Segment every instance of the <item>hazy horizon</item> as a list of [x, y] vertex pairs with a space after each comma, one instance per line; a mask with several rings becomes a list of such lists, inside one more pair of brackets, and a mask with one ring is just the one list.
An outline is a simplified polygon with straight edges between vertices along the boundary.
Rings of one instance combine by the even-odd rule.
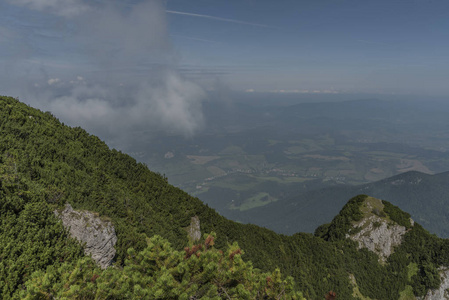
[[393, 99], [414, 97], [424, 99], [449, 97], [449, 72], [447, 28], [449, 21], [445, 14], [449, 5], [447, 1], [332, 1], [285, 1], [281, 3], [270, 1], [206, 1], [156, 0], [98, 1], [2, 0], [0, 4], [0, 88], [1, 94], [16, 97], [40, 109], [50, 111], [67, 124], [80, 126], [104, 138], [124, 136], [149, 129], [177, 133], [185, 137], [192, 137], [206, 127], [203, 111], [205, 101], [240, 101], [239, 97], [262, 102], [263, 98], [278, 98], [280, 102], [309, 101], [345, 100], [370, 98]]

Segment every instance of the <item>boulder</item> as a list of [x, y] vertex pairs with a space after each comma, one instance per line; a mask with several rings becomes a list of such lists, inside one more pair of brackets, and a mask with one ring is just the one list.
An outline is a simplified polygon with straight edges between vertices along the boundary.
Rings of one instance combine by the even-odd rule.
[[85, 254], [90, 255], [99, 266], [104, 269], [110, 266], [115, 255], [116, 251], [114, 247], [117, 241], [117, 238], [114, 227], [110, 221], [101, 218], [95, 213], [87, 211], [75, 211], [70, 204], [66, 204], [65, 208], [61, 212], [55, 211], [55, 215], [62, 220], [64, 226], [69, 232], [71, 237], [75, 238], [83, 244]]

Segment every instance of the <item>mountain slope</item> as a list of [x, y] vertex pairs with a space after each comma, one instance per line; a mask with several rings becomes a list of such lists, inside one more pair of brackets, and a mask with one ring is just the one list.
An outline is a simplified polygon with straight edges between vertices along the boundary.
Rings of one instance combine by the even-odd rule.
[[[202, 232], [216, 232], [218, 237], [216, 247], [223, 250], [228, 243], [238, 242], [246, 253], [243, 258], [254, 261], [254, 266], [263, 270], [273, 270], [278, 265], [285, 274], [294, 276], [298, 283], [300, 290], [306, 290], [305, 295], [313, 298], [332, 289], [338, 289], [342, 294], [349, 293], [348, 283], [343, 266], [331, 271], [333, 280], [324, 283], [313, 279], [319, 271], [329, 269], [324, 263], [313, 263], [322, 252], [330, 254], [335, 251], [333, 247], [309, 235], [302, 235], [301, 244], [296, 244], [294, 250], [290, 249], [292, 238], [281, 236], [269, 230], [252, 225], [242, 225], [225, 219], [195, 198], [168, 184], [164, 177], [148, 170], [146, 166], [138, 163], [132, 158], [118, 151], [109, 149], [105, 143], [80, 128], [71, 128], [62, 124], [49, 113], [43, 113], [27, 106], [12, 98], [0, 97], [0, 152], [2, 171], [2, 216], [8, 214], [20, 216], [29, 202], [35, 200], [46, 207], [51, 222], [57, 223], [51, 216], [51, 209], [69, 203], [76, 209], [83, 209], [96, 212], [111, 219], [115, 227], [118, 240], [116, 245], [117, 255], [117, 264], [122, 265], [127, 255], [127, 249], [133, 247], [137, 252], [146, 248], [146, 238], [157, 234], [168, 240], [176, 249], [181, 250], [188, 241], [186, 229], [192, 217], [199, 216]], [[16, 281], [20, 283], [27, 279], [29, 272], [23, 268], [17, 271]], [[4, 239], [0, 249], [5, 252], [14, 238], [13, 234]], [[296, 265], [301, 261], [301, 257], [310, 257], [300, 270]], [[7, 205], [11, 198], [20, 198], [20, 204]], [[25, 199], [20, 194], [33, 196]], [[63, 235], [62, 226], [57, 230]], [[23, 259], [31, 259], [28, 254]], [[45, 264], [35, 268], [41, 268], [45, 268]]]
[[[349, 265], [354, 264], [362, 264], [361, 268], [354, 268], [354, 276], [363, 295], [377, 299], [395, 299], [400, 295], [404, 296], [410, 294], [404, 299], [414, 299], [409, 290], [421, 296], [425, 294], [428, 288], [437, 289], [441, 283], [439, 267], [447, 265], [449, 261], [449, 240], [438, 238], [434, 235], [430, 235], [418, 224], [411, 219], [409, 214], [404, 212], [389, 202], [366, 196], [358, 196], [353, 198], [345, 205], [337, 216], [332, 221], [317, 228], [314, 234], [328, 241], [353, 241], [357, 244], [358, 252], [351, 255], [346, 254], [344, 258], [353, 259], [345, 262]], [[373, 255], [380, 264], [372, 264], [367, 270], [364, 259], [360, 259], [360, 255], [367, 257]], [[369, 280], [362, 283], [359, 279], [369, 276]], [[420, 278], [421, 274], [428, 274], [427, 279]], [[358, 255], [360, 260], [354, 260]]]
[[[0, 211], [2, 218], [2, 226], [0, 230], [0, 292], [3, 298], [7, 298], [25, 287], [25, 283], [35, 271], [44, 271], [47, 266], [56, 267], [63, 262], [76, 262], [82, 255], [82, 250], [77, 243], [69, 239], [51, 211], [69, 203], [76, 209], [84, 209], [100, 213], [100, 217], [107, 218], [114, 224], [118, 239], [116, 246], [116, 266], [124, 266], [129, 247], [142, 252], [147, 246], [147, 239], [157, 234], [168, 240], [176, 250], [181, 250], [188, 243], [187, 228], [193, 216], [199, 217], [202, 232], [217, 232], [217, 249], [224, 249], [236, 240], [245, 251], [244, 260], [251, 260], [255, 267], [265, 270], [273, 270], [278, 266], [284, 274], [293, 276], [298, 289], [309, 299], [322, 299], [326, 293], [332, 290], [342, 299], [355, 299], [353, 278], [361, 294], [378, 299], [395, 299], [408, 286], [416, 285], [415, 294], [421, 295], [438, 284], [438, 266], [449, 266], [449, 255], [447, 241], [430, 235], [417, 224], [404, 235], [404, 241], [387, 260], [387, 266], [380, 264], [376, 254], [363, 249], [358, 250], [355, 241], [333, 233], [347, 230], [347, 222], [336, 221], [319, 229], [317, 235], [298, 233], [288, 237], [254, 225], [243, 225], [227, 220], [195, 198], [168, 184], [164, 177], [148, 170], [146, 166], [138, 163], [132, 158], [116, 150], [111, 150], [95, 136], [90, 135], [80, 128], [71, 128], [62, 124], [49, 113], [43, 113], [27, 106], [12, 98], [0, 97]], [[365, 201], [366, 195], [352, 199], [334, 220], [351, 220], [359, 214], [357, 204]], [[36, 241], [34, 237], [39, 237], [40, 245], [35, 251], [27, 252], [27, 245]], [[404, 215], [397, 207], [385, 212], [396, 223], [394, 215]], [[418, 272], [408, 279], [407, 274], [410, 264], [416, 264]], [[50, 253], [55, 248], [59, 249], [54, 256]], [[42, 253], [47, 258], [41, 261]]]

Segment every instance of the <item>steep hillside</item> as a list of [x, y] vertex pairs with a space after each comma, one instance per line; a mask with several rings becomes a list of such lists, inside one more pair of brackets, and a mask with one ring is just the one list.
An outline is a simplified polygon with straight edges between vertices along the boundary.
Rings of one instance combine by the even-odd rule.
[[298, 193], [295, 197], [267, 205], [267, 206], [233, 216], [236, 219], [244, 219], [255, 224], [272, 229], [279, 233], [292, 234], [298, 231], [311, 232], [322, 223], [329, 222], [346, 202], [350, 198], [359, 194], [367, 194], [390, 202], [409, 212], [413, 218], [431, 232], [445, 238], [449, 237], [449, 172], [432, 175], [411, 171], [376, 182], [357, 186], [337, 186], [313, 190], [303, 193]]
[[[278, 266], [282, 273], [293, 277], [297, 287], [307, 299], [322, 299], [331, 289], [342, 299], [355, 299], [359, 293], [374, 299], [396, 299], [406, 288], [418, 295], [423, 295], [430, 288], [436, 288], [439, 284], [438, 266], [449, 266], [448, 246], [446, 241], [430, 235], [416, 223], [403, 236], [403, 241], [385, 261], [380, 263], [377, 255], [364, 248], [358, 249], [358, 244], [346, 236], [354, 222], [364, 216], [359, 207], [367, 197], [362, 195], [351, 200], [330, 224], [319, 227], [316, 236], [303, 233], [285, 236], [254, 225], [243, 225], [227, 220], [195, 198], [168, 184], [163, 176], [149, 171], [147, 167], [121, 152], [109, 149], [105, 143], [81, 129], [65, 126], [49, 113], [44, 113], [29, 107], [12, 98], [0, 97], [0, 210], [2, 223], [0, 230], [0, 294], [6, 299], [30, 287], [40, 288], [39, 278], [53, 278], [55, 270], [72, 278], [64, 263], [84, 266], [83, 250], [76, 241], [70, 239], [53, 212], [69, 203], [75, 208], [96, 212], [114, 225], [117, 236], [115, 265], [128, 271], [129, 253], [146, 253], [150, 237], [158, 235], [171, 244], [175, 251], [180, 251], [189, 244], [187, 230], [193, 217], [199, 218], [202, 233], [216, 232], [215, 247], [226, 251], [234, 241], [246, 251], [242, 257], [264, 271], [272, 271]], [[402, 227], [405, 213], [384, 202], [382, 212]], [[97, 273], [89, 273], [92, 279]]]
[[[359, 264], [358, 268], [351, 269], [353, 279], [354, 293], [360, 292], [365, 296], [374, 299], [403, 299], [414, 299], [414, 295], [423, 296], [428, 288], [438, 289], [445, 279], [445, 267], [449, 262], [449, 240], [441, 239], [429, 234], [418, 224], [413, 221], [408, 213], [404, 212], [389, 202], [362, 195], [352, 198], [332, 221], [317, 228], [315, 235], [328, 241], [355, 242], [358, 251], [349, 255], [345, 254], [346, 259], [359, 258], [354, 261], [345, 260], [347, 264]], [[368, 257], [379, 262], [368, 267], [365, 262]], [[366, 281], [359, 280], [359, 278], [367, 278], [368, 275], [370, 279]], [[426, 274], [425, 278], [421, 277]]]

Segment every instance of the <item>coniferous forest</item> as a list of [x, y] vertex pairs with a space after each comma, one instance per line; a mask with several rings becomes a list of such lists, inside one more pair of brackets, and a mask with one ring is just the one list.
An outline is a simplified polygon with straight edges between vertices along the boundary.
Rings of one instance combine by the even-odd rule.
[[[413, 299], [426, 294], [428, 290], [440, 287], [440, 268], [449, 267], [449, 241], [428, 233], [418, 224], [411, 225], [409, 214], [384, 201], [382, 210], [374, 213], [407, 229], [402, 242], [383, 263], [374, 252], [358, 247], [357, 243], [345, 236], [352, 230], [353, 224], [365, 217], [362, 208], [368, 196], [361, 195], [350, 199], [331, 223], [320, 226], [314, 234], [298, 233], [291, 236], [280, 235], [255, 225], [244, 225], [225, 219], [198, 199], [169, 184], [163, 175], [150, 171], [148, 167], [125, 154], [108, 147], [104, 142], [80, 128], [72, 128], [63, 124], [49, 112], [42, 112], [9, 97], [0, 97], [0, 298], [5, 299], [277, 299], [321, 299], [334, 294], [340, 299]], [[75, 208], [92, 211], [113, 222], [118, 238], [114, 265], [105, 270], [100, 270], [90, 258], [84, 256], [82, 245], [70, 237], [53, 212], [63, 207], [68, 202]], [[198, 242], [189, 241], [186, 229], [195, 215], [200, 219], [203, 238]]]

